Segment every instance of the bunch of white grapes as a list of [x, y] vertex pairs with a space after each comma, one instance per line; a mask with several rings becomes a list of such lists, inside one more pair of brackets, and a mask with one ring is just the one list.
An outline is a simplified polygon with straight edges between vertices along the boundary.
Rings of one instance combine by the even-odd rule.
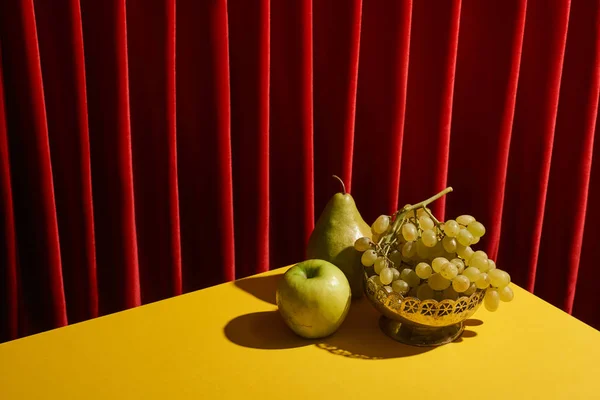
[[497, 268], [495, 262], [482, 250], [475, 251], [470, 247], [478, 242], [486, 231], [484, 225], [468, 214], [440, 223], [425, 205], [417, 207], [407, 205], [392, 216], [382, 215], [372, 224], [373, 240], [364, 236], [355, 242], [354, 248], [362, 253], [361, 262], [366, 267], [373, 267], [375, 274], [370, 279], [389, 292], [393, 291], [408, 297], [415, 297], [421, 300], [432, 299], [438, 300], [449, 299], [456, 300], [462, 296], [469, 296], [479, 289], [487, 289], [484, 298], [484, 304], [487, 310], [494, 311], [498, 309], [500, 301], [509, 302], [515, 297], [509, 285], [511, 280], [508, 273]]

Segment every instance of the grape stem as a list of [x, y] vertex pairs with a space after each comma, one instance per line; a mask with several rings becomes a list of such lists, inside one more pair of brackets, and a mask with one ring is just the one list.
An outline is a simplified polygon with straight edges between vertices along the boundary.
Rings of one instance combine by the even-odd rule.
[[447, 188], [433, 196], [429, 198], [414, 205], [408, 205], [404, 207], [401, 211], [404, 212], [415, 210], [419, 208], [425, 207], [429, 204], [436, 200], [453, 191], [453, 187], [447, 187]]
[[427, 207], [423, 207], [424, 210], [432, 220], [433, 220], [436, 227], [439, 231], [440, 234], [444, 233], [441, 227], [441, 223], [431, 212]]
[[[440, 225], [440, 221], [435, 218], [426, 206], [445, 195], [453, 191], [453, 187], [447, 187], [446, 189], [427, 199], [413, 205], [407, 204], [401, 209], [395, 212], [392, 216], [394, 219], [390, 233], [386, 235], [381, 236], [376, 244], [382, 251], [386, 257], [394, 241], [399, 228], [402, 226], [407, 219], [406, 216], [413, 210], [415, 214], [415, 222], [419, 230], [420, 225], [416, 213], [419, 208], [424, 208], [426, 212], [433, 220], [437, 227], [441, 230]], [[338, 176], [333, 176], [335, 177], [341, 181]]]

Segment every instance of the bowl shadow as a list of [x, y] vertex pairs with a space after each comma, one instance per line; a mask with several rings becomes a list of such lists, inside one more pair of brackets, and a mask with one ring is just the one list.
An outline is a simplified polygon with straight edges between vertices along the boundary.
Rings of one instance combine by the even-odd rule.
[[[225, 336], [232, 342], [238, 345], [250, 348], [267, 350], [296, 348], [306, 346], [313, 346], [337, 356], [359, 359], [371, 360], [410, 357], [434, 350], [437, 347], [418, 347], [406, 345], [391, 339], [380, 330], [378, 322], [380, 315], [371, 305], [364, 295], [361, 299], [353, 300], [350, 310], [343, 324], [335, 333], [328, 337], [320, 339], [305, 339], [298, 336], [291, 331], [283, 321], [277, 310], [258, 312], [242, 315], [235, 318], [228, 322], [224, 329]], [[275, 305], [275, 294], [277, 282], [282, 274], [268, 276], [247, 278], [235, 282], [236, 286], [264, 301]], [[455, 341], [459, 343], [466, 339], [476, 336], [476, 332], [466, 328], [462, 335]], [[465, 321], [465, 327], [481, 325], [482, 321], [474, 319]]]

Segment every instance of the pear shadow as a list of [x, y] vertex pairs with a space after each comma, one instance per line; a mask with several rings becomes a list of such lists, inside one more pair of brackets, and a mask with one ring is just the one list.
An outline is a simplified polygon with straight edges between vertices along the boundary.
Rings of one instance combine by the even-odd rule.
[[243, 290], [261, 300], [271, 304], [276, 305], [276, 295], [277, 285], [283, 274], [275, 274], [277, 275], [259, 276], [253, 276], [234, 281], [235, 286]]
[[363, 297], [353, 301], [349, 313], [341, 327], [331, 336], [320, 340], [317, 347], [336, 355], [352, 358], [370, 360], [410, 357], [434, 350], [436, 347], [419, 347], [406, 345], [390, 338], [381, 331], [378, 323], [380, 315], [371, 305], [367, 298]]

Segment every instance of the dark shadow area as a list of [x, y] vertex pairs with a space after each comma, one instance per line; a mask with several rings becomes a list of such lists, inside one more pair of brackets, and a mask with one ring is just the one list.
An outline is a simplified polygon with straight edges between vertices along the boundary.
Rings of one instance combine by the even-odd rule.
[[471, 338], [477, 336], [477, 333], [474, 331], [467, 329], [465, 329], [462, 333], [460, 337], [459, 337], [451, 343], [449, 344], [457, 343], [461, 343], [466, 337], [466, 339]]
[[353, 301], [349, 314], [340, 329], [331, 336], [320, 340], [316, 346], [333, 354], [352, 358], [367, 359], [378, 359], [397, 358], [414, 356], [435, 349], [434, 347], [418, 347], [406, 345], [389, 338], [380, 330], [378, 322], [380, 315], [371, 305], [366, 298], [363, 298]]
[[235, 318], [228, 323], [224, 329], [224, 333], [228, 339], [232, 342], [245, 347], [260, 349], [281, 349], [294, 348], [313, 344], [316, 342], [296, 336], [285, 324], [278, 311], [257, 312], [243, 315]]
[[277, 274], [277, 275], [250, 277], [235, 281], [236, 286], [259, 299], [274, 305], [276, 304], [276, 292], [277, 284], [283, 275], [284, 274]]
[[[361, 299], [353, 300], [349, 313], [341, 327], [332, 335], [326, 338], [315, 340], [303, 339], [292, 332], [283, 321], [277, 310], [271, 311], [251, 313], [234, 318], [224, 328], [224, 333], [230, 341], [244, 347], [269, 350], [274, 349], [287, 349], [311, 345], [335, 355], [360, 359], [380, 359], [410, 357], [430, 351], [437, 347], [416, 347], [402, 344], [388, 337], [380, 330], [378, 321], [380, 314], [374, 309], [366, 298]], [[236, 286], [258, 298], [271, 304], [275, 304], [275, 295], [277, 283], [283, 274], [278, 275], [246, 278], [235, 282]], [[455, 342], [462, 342], [464, 338], [470, 338], [478, 335], [473, 331], [466, 328], [462, 335]], [[482, 325], [482, 320], [474, 319], [465, 320], [465, 327]]]
[[482, 321], [478, 319], [468, 319], [463, 322], [463, 325], [467, 327], [470, 326], [479, 326], [483, 324], [483, 321]]

